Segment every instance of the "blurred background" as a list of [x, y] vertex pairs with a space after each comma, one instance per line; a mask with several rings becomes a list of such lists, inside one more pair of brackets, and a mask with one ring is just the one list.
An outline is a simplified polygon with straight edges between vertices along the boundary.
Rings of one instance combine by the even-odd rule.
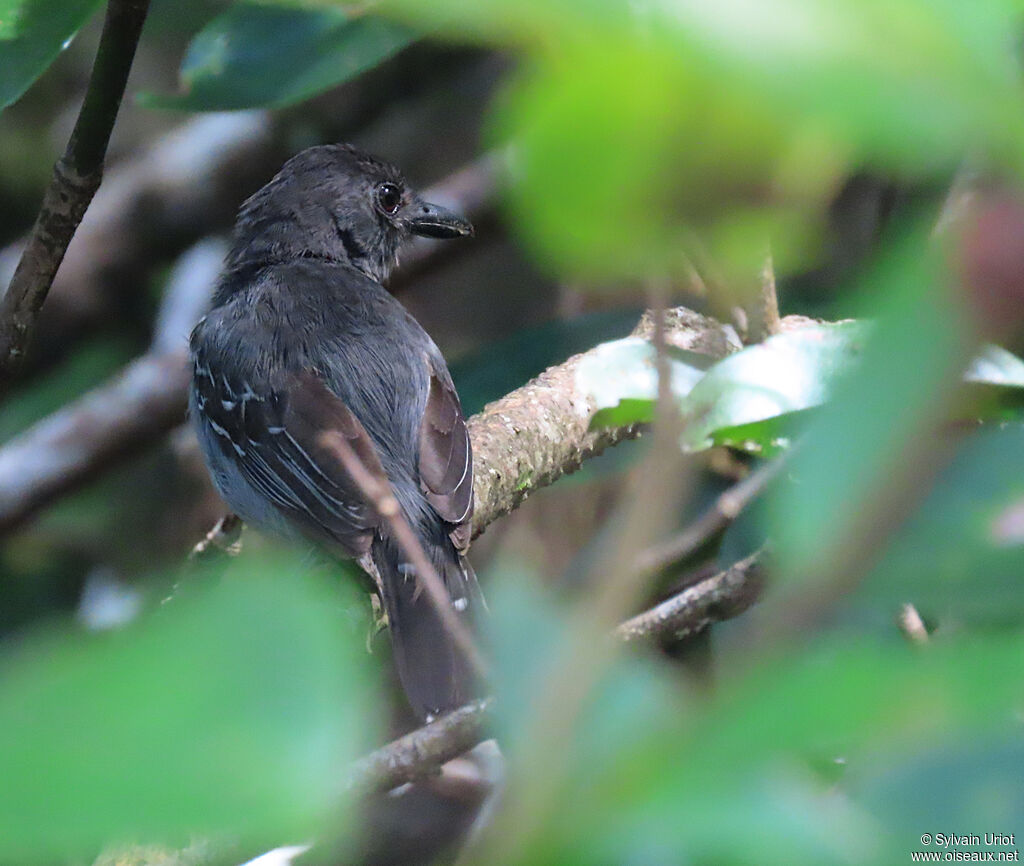
[[[480, 798], [447, 793], [394, 808], [345, 796], [345, 767], [408, 727], [368, 605], [336, 567], [244, 533], [239, 557], [187, 558], [226, 510], [208, 480], [184, 414], [185, 340], [208, 300], [238, 206], [304, 146], [345, 140], [398, 164], [413, 184], [471, 217], [478, 231], [472, 243], [412, 246], [389, 286], [441, 347], [469, 416], [575, 353], [629, 336], [649, 306], [686, 307], [720, 322], [729, 357], [697, 356], [671, 335], [661, 355], [619, 342], [575, 380], [603, 427], [645, 429], [529, 498], [475, 541], [471, 555], [492, 608], [482, 639], [495, 662], [496, 734], [508, 761], [507, 796], [474, 825], [464, 863], [899, 863], [940, 843], [921, 834], [1024, 834], [1024, 428], [1024, 195], [1024, 112], [1020, 76], [1021, 4], [795, 0], [764, 2], [385, 2], [367, 7], [309, 0], [152, 0], [107, 156], [105, 176], [45, 303], [24, 367], [0, 409], [0, 771], [0, 850], [9, 862], [90, 862], [130, 843], [125, 862], [243, 862], [269, 846], [317, 841], [303, 862], [444, 862], [464, 842]], [[0, 282], [7, 286], [83, 100], [104, 20], [97, 0], [9, 0], [0, 26]], [[755, 557], [755, 580], [714, 600], [697, 626], [657, 632], [634, 653], [588, 652], [614, 624]], [[1012, 853], [1018, 843], [967, 841], [946, 848]], [[659, 397], [651, 364], [671, 371], [671, 387]]]

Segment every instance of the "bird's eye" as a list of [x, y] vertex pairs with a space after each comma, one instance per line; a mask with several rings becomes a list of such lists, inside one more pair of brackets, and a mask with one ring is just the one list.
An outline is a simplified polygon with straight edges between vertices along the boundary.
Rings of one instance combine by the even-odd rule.
[[394, 215], [398, 210], [402, 202], [402, 191], [397, 185], [390, 183], [382, 183], [376, 187], [376, 199], [378, 207], [385, 213], [389, 215]]

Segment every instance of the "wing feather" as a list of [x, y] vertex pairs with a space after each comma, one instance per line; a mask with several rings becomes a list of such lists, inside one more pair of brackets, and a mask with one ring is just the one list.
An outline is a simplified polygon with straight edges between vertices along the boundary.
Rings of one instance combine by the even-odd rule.
[[430, 363], [430, 386], [420, 429], [419, 468], [421, 487], [429, 502], [445, 522], [452, 525], [450, 532], [453, 541], [460, 550], [468, 547], [473, 504], [473, 473], [472, 446], [457, 394], [446, 369]]
[[308, 372], [288, 374], [262, 393], [245, 382], [216, 381], [211, 377], [196, 377], [200, 408], [226, 458], [232, 461], [249, 484], [312, 536], [338, 544], [352, 557], [366, 554], [379, 518], [335, 458], [318, 443], [322, 433], [330, 431], [343, 435], [366, 467], [380, 478], [385, 476], [371, 438], [353, 413], [315, 374]]

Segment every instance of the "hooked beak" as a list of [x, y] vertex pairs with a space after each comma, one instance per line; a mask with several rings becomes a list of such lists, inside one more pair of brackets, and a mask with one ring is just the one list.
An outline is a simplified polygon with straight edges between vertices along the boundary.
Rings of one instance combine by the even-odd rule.
[[417, 199], [407, 207], [407, 223], [410, 231], [415, 234], [432, 238], [445, 239], [474, 236], [473, 224], [461, 216], [443, 207]]

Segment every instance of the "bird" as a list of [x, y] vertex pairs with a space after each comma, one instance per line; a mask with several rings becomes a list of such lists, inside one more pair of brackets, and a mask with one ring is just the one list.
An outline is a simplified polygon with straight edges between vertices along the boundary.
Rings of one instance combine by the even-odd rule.
[[190, 336], [192, 373], [188, 410], [212, 481], [232, 511], [259, 531], [315, 544], [336, 556], [358, 560], [378, 575], [372, 584], [386, 613], [398, 676], [415, 714], [427, 721], [470, 700], [479, 685], [474, 671], [419, 585], [418, 575], [384, 520], [325, 443], [324, 433], [343, 436], [366, 469], [389, 481], [401, 511], [447, 589], [452, 607], [468, 624], [484, 605], [476, 576], [466, 557], [474, 505], [472, 447], [460, 401], [444, 358], [432, 339], [385, 286], [403, 244], [415, 235], [443, 239], [473, 236], [473, 226], [464, 217], [421, 198], [395, 166], [345, 143], [310, 147], [289, 159], [274, 178], [242, 204], [210, 308]]

